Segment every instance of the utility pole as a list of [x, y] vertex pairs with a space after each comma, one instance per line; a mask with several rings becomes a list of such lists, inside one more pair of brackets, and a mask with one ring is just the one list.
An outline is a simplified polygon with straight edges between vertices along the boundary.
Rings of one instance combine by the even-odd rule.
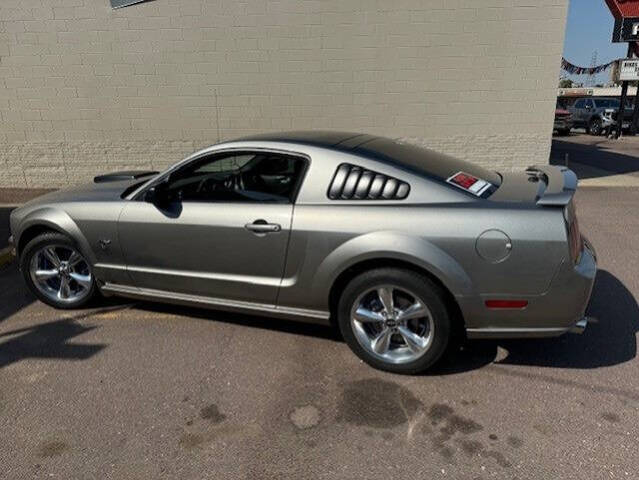
[[[597, 58], [598, 54], [597, 50], [595, 50], [592, 55], [591, 60], [591, 68], [593, 68], [597, 66]], [[594, 74], [590, 74], [589, 76], [589, 80], [588, 82], [590, 87], [594, 87], [595, 83], [595, 78]]]

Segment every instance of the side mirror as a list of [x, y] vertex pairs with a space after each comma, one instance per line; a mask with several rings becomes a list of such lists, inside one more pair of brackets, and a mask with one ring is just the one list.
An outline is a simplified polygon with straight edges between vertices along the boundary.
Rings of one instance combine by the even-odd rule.
[[168, 184], [165, 180], [149, 188], [145, 193], [144, 200], [147, 202], [152, 203], [156, 205], [165, 205], [169, 203], [169, 199]]

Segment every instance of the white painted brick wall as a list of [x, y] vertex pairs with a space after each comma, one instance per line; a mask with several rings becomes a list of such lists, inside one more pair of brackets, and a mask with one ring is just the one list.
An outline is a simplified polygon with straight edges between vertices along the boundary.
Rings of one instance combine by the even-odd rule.
[[404, 138], [477, 162], [499, 168], [514, 168], [547, 161], [565, 20], [567, 0], [216, 0], [157, 0], [113, 11], [108, 0], [1, 0], [0, 13], [0, 187], [27, 187], [57, 186], [89, 179], [96, 173], [121, 168], [164, 167], [200, 147], [225, 139], [256, 132], [293, 129], [344, 129]]

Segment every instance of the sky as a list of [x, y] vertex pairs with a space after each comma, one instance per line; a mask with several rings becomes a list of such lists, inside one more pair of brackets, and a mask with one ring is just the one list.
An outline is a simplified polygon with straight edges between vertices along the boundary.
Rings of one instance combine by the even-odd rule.
[[[627, 52], [627, 43], [611, 43], [614, 20], [611, 13], [604, 0], [569, 0], [569, 6], [563, 57], [574, 65], [586, 67], [591, 66], [593, 52], [597, 50], [597, 65], [605, 63], [615, 59], [625, 57]], [[610, 69], [594, 77], [594, 83], [607, 83], [610, 79]], [[568, 76], [574, 81], [589, 85], [590, 77], [586, 75]]]

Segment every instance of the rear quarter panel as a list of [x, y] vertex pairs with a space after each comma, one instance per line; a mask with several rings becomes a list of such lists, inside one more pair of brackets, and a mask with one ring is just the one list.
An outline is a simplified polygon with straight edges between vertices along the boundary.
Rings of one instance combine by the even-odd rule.
[[[506, 294], [539, 295], [547, 290], [556, 271], [566, 255], [566, 235], [560, 209], [527, 207], [514, 204], [494, 204], [485, 200], [450, 204], [412, 204], [400, 202], [383, 205], [372, 205], [365, 202], [334, 202], [323, 205], [296, 205], [287, 264], [278, 304], [315, 309], [328, 309], [328, 293], [334, 281], [341, 272], [361, 260], [375, 258], [405, 260], [425, 269], [435, 276], [457, 297], [477, 298], [486, 294]], [[479, 256], [476, 249], [476, 240], [484, 231], [496, 229], [508, 234], [513, 247], [507, 258], [497, 263], [492, 263]]]

